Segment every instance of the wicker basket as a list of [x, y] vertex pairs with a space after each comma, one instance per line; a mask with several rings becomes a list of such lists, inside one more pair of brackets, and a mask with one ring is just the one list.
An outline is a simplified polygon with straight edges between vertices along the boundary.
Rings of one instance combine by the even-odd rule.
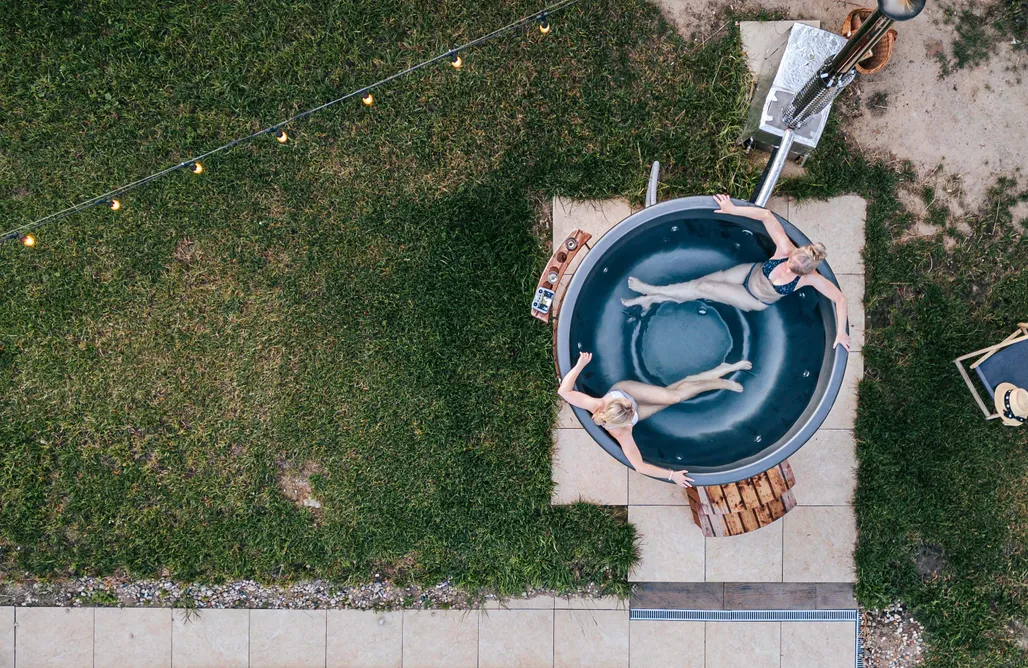
[[[865, 75], [877, 73], [884, 68], [891, 58], [897, 34], [896, 29], [890, 29], [882, 39], [874, 46], [870, 55], [866, 57], [856, 65], [857, 72]], [[841, 34], [848, 39], [875, 10], [868, 8], [860, 8], [849, 12], [842, 26]]]

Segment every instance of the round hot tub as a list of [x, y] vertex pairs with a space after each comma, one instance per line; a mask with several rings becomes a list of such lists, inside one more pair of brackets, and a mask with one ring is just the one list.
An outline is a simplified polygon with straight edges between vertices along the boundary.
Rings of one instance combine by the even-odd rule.
[[[664, 302], [643, 313], [639, 307], [624, 307], [620, 299], [640, 296], [627, 286], [630, 275], [650, 284], [663, 285], [690, 280], [743, 263], [760, 262], [771, 256], [775, 246], [759, 221], [716, 213], [712, 196], [696, 196], [668, 201], [647, 208], [625, 219], [597, 242], [578, 267], [562, 300], [556, 331], [557, 362], [562, 376], [572, 368], [580, 351], [593, 352], [593, 359], [580, 376], [576, 388], [593, 396], [603, 396], [616, 381], [633, 380], [663, 386], [727, 362], [749, 360], [754, 368], [725, 376], [742, 384], [744, 392], [713, 391], [665, 409], [634, 427], [633, 435], [646, 462], [675, 469], [687, 468], [696, 485], [723, 484], [756, 475], [783, 461], [805, 443], [825, 419], [838, 393], [846, 364], [846, 350], [831, 347], [836, 335], [834, 304], [811, 288], [804, 288], [762, 311], [747, 312], [715, 301]], [[629, 466], [617, 442], [582, 409], [573, 409], [588, 432], [610, 455]], [[790, 223], [779, 218], [793, 242], [800, 246], [810, 241]], [[825, 262], [818, 271], [834, 283], [836, 278]]]

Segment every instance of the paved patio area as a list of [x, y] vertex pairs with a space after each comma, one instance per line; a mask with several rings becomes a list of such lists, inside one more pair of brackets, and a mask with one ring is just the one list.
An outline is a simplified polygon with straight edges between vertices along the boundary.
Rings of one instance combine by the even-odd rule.
[[851, 665], [856, 634], [853, 623], [629, 621], [629, 611], [615, 600], [588, 601], [543, 597], [473, 611], [412, 611], [379, 613], [367, 611], [229, 610], [114, 609], [0, 608], [0, 668], [294, 668], [516, 668], [603, 668], [689, 667], [694, 668], [836, 668]]
[[[628, 517], [640, 534], [641, 559], [629, 578], [639, 584], [631, 608], [743, 610], [855, 608], [851, 583], [855, 581], [853, 554], [858, 533], [852, 504], [856, 483], [854, 426], [858, 383], [863, 375], [864, 314], [863, 309], [864, 270], [862, 261], [866, 204], [860, 197], [848, 196], [826, 201], [797, 202], [774, 197], [768, 205], [814, 240], [822, 240], [828, 247], [828, 261], [849, 301], [852, 345], [842, 389], [830, 414], [815, 436], [789, 460], [798, 481], [793, 491], [798, 505], [782, 519], [751, 533], [731, 538], [707, 538], [693, 522], [685, 495], [678, 487], [630, 471], [596, 446], [567, 404], [562, 406], [554, 431], [552, 504], [580, 502], [628, 506]], [[653, 665], [774, 667], [844, 666], [855, 665], [855, 626], [854, 622], [671, 622], [635, 621], [629, 622], [629, 654], [631, 666]], [[575, 227], [591, 233], [594, 242], [632, 211], [625, 200], [574, 202], [554, 198], [554, 245]]]
[[[850, 304], [853, 347], [842, 388], [832, 411], [817, 434], [789, 460], [798, 479], [794, 491], [798, 506], [781, 520], [749, 534], [731, 538], [706, 538], [692, 520], [685, 495], [675, 486], [632, 472], [602, 451], [580, 425], [569, 406], [562, 407], [554, 433], [553, 504], [581, 502], [628, 506], [629, 519], [641, 533], [641, 560], [629, 579], [640, 582], [854, 582], [853, 551], [856, 539], [856, 523], [852, 505], [856, 465], [853, 429], [856, 412], [857, 384], [863, 375], [862, 350], [864, 328], [862, 255], [866, 206], [860, 197], [848, 196], [826, 201], [793, 202], [783, 198], [772, 199], [769, 207], [794, 223], [812, 239], [824, 239], [829, 251], [828, 259]], [[624, 200], [572, 203], [557, 198], [554, 202], [554, 240], [559, 240], [577, 226], [598, 238], [631, 211]]]

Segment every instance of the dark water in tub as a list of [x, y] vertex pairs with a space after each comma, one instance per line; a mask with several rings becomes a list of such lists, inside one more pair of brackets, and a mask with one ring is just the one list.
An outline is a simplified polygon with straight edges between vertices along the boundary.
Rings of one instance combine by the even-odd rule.
[[690, 280], [746, 262], [761, 262], [772, 255], [773, 244], [761, 230], [726, 218], [664, 219], [633, 231], [606, 252], [584, 282], [569, 328], [573, 363], [579, 350], [593, 352], [595, 356], [578, 381], [578, 388], [596, 397], [605, 394], [614, 382], [630, 379], [663, 386], [729, 361], [751, 360], [754, 369], [725, 376], [742, 384], [745, 392], [715, 391], [672, 406], [638, 424], [633, 432], [645, 460], [656, 465], [704, 469], [723, 466], [757, 454], [777, 441], [792, 427], [813, 398], [825, 352], [826, 340], [822, 309], [832, 306], [807, 287], [761, 311], [746, 312], [724, 304], [707, 301], [660, 304], [642, 316], [639, 307], [625, 308], [619, 300], [639, 295], [626, 286], [630, 275], [656, 286]]

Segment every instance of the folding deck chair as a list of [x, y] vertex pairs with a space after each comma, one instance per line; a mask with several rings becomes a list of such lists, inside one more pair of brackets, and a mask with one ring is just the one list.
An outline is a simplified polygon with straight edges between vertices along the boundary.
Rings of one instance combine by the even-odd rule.
[[970, 365], [992, 398], [998, 383], [1007, 382], [1022, 388], [1028, 388], [1028, 323], [1019, 323], [1017, 331], [998, 344], [961, 356], [954, 361], [962, 377], [988, 420], [999, 418], [999, 414], [988, 407], [975, 387], [963, 364], [964, 360], [978, 356], [982, 356]]

